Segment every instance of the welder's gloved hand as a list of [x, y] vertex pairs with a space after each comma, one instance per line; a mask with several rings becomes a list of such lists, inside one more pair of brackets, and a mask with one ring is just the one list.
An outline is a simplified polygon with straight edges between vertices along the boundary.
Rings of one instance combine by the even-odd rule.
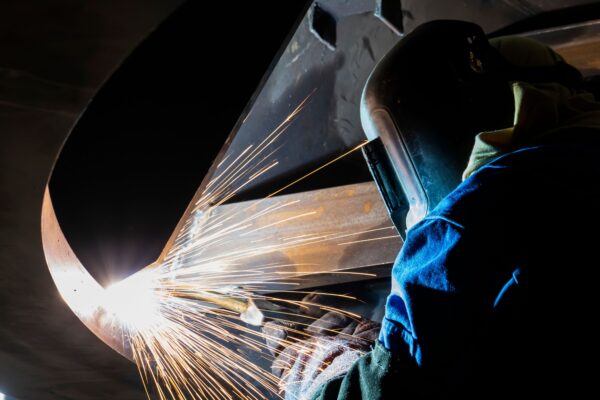
[[310, 399], [321, 385], [332, 379], [345, 373], [362, 355], [371, 350], [371, 346], [378, 335], [380, 328], [378, 323], [364, 319], [360, 320], [353, 319], [335, 312], [328, 312], [304, 329], [296, 325], [270, 322], [266, 324], [262, 331], [269, 337], [267, 343], [275, 358], [272, 367], [272, 372], [281, 379], [280, 387], [287, 400], [300, 399]]

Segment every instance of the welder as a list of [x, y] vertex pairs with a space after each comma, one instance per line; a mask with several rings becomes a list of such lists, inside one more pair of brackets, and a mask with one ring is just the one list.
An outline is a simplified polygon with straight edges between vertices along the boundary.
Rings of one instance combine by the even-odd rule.
[[286, 398], [351, 399], [407, 398], [452, 398], [472, 396], [483, 399], [550, 395], [571, 398], [583, 397], [595, 380], [588, 362], [597, 355], [593, 328], [596, 310], [594, 273], [597, 267], [599, 213], [595, 211], [596, 194], [600, 185], [600, 108], [579, 72], [546, 46], [527, 38], [511, 37], [488, 39], [479, 26], [461, 21], [435, 21], [422, 25], [403, 38], [374, 69], [363, 94], [361, 116], [366, 135], [373, 141], [364, 152], [392, 219], [406, 240], [392, 270], [392, 286], [381, 325], [368, 321], [351, 321], [329, 312], [309, 328], [314, 338], [290, 346], [272, 345], [277, 356], [272, 370], [282, 378]]

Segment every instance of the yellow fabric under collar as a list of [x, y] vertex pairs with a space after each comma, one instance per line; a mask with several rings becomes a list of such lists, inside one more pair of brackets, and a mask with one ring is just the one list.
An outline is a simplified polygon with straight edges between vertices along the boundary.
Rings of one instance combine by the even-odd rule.
[[467, 178], [481, 167], [501, 155], [527, 146], [534, 145], [542, 138], [557, 131], [575, 127], [600, 128], [600, 103], [596, 102], [592, 93], [575, 91], [557, 83], [538, 84], [534, 85], [522, 82], [516, 82], [512, 84], [515, 106], [514, 126], [495, 131], [481, 133], [476, 136], [474, 146], [470, 156], [468, 164], [463, 174], [463, 180]]

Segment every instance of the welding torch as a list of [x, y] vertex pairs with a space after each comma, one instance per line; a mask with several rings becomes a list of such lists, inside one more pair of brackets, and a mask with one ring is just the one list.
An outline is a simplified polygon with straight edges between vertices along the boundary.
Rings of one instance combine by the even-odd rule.
[[[265, 319], [262, 311], [258, 308], [253, 299], [249, 298], [234, 297], [218, 291], [210, 290], [203, 291], [178, 291], [172, 296], [180, 298], [195, 300], [214, 305], [239, 314], [242, 321], [248, 324], [256, 326], [262, 326]], [[267, 301], [269, 308], [279, 307]]]

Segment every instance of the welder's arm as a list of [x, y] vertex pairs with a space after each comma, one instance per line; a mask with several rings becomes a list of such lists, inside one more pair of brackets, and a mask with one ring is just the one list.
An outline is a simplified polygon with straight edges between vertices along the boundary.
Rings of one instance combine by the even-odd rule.
[[328, 399], [362, 398], [371, 400], [396, 397], [399, 391], [409, 397], [434, 396], [436, 391], [445, 391], [443, 378], [458, 373], [458, 368], [469, 361], [464, 359], [491, 317], [507, 283], [513, 278], [513, 270], [517, 264], [514, 258], [526, 229], [519, 222], [519, 215], [511, 216], [509, 210], [516, 209], [505, 202], [498, 202], [499, 188], [506, 188], [495, 180], [503, 178], [502, 170], [489, 169], [494, 175], [485, 177], [485, 186], [474, 179], [470, 185], [454, 193], [426, 218], [411, 229], [392, 271], [392, 291], [386, 305], [386, 313], [375, 349], [357, 361], [345, 375], [331, 380], [316, 391], [316, 397], [323, 400]]
[[371, 400], [396, 397], [400, 393], [410, 398], [433, 397], [446, 390], [447, 381], [443, 377], [454, 376], [465, 363], [466, 356], [502, 295], [502, 290], [513, 275], [506, 265], [513, 265], [505, 249], [510, 248], [502, 234], [505, 230], [494, 221], [481, 217], [485, 213], [479, 213], [480, 220], [469, 224], [469, 230], [446, 215], [432, 215], [411, 229], [393, 270], [393, 288], [386, 305], [386, 315], [383, 321], [378, 343], [373, 351], [358, 361], [346, 375], [330, 382], [318, 391], [316, 398], [320, 400], [358, 398]]

